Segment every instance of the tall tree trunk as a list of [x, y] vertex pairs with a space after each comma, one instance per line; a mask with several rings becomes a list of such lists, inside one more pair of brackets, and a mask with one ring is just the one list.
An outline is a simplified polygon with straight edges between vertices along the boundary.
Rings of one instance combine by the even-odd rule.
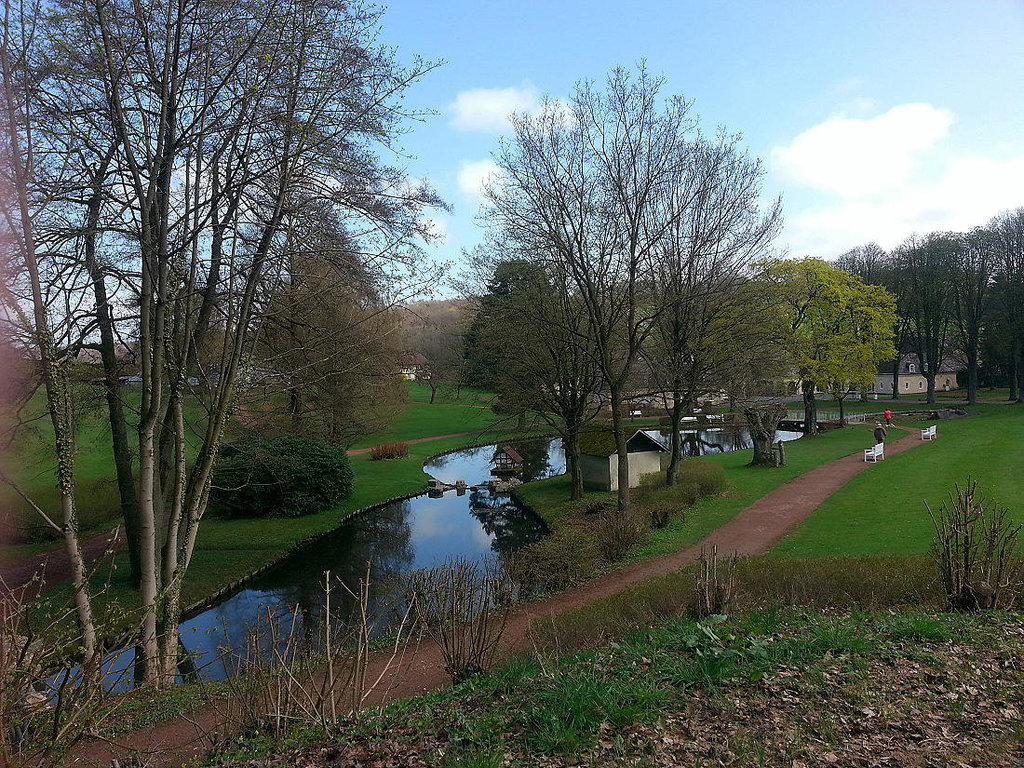
[[978, 388], [978, 356], [977, 345], [967, 351], [967, 400], [968, 404], [974, 404], [977, 402]]
[[85, 265], [91, 280], [95, 299], [97, 325], [100, 332], [100, 350], [104, 376], [105, 393], [111, 430], [112, 449], [129, 559], [129, 577], [132, 587], [138, 587], [141, 576], [139, 516], [131, 451], [124, 408], [123, 389], [120, 383], [113, 315], [105, 283], [105, 274], [96, 256], [97, 230], [102, 200], [102, 185], [110, 155], [102, 163], [95, 176], [95, 186], [87, 207], [86, 235], [84, 243]]
[[1022, 360], [1021, 343], [1018, 339], [1013, 342], [1012, 359], [1012, 369], [1010, 387], [1009, 400], [1014, 401], [1024, 401], [1024, 382], [1022, 382]]
[[817, 419], [817, 407], [815, 395], [815, 383], [806, 380], [802, 382], [802, 390], [804, 409], [804, 431], [806, 435], [816, 435], [818, 432]]
[[[9, 223], [18, 228], [16, 245], [29, 278], [32, 316], [31, 327], [33, 340], [39, 352], [43, 382], [54, 438], [57, 488], [61, 506], [63, 538], [72, 573], [73, 599], [82, 641], [84, 683], [92, 686], [98, 679], [100, 671], [97, 636], [79, 536], [74, 477], [75, 438], [72, 428], [72, 407], [70, 385], [64, 364], [57, 356], [55, 341], [42, 288], [34, 226], [29, 199], [29, 186], [33, 170], [31, 163], [31, 143], [28, 147], [28, 160], [23, 154], [19, 126], [32, 127], [32, 121], [28, 106], [24, 112], [15, 100], [14, 87], [1, 89], [7, 130], [5, 138], [12, 166], [16, 212], [10, 211]], [[6, 84], [15, 83], [7, 40], [9, 30], [5, 27], [5, 44], [0, 46], [0, 71]], [[20, 315], [22, 311], [18, 305], [14, 310]]]
[[932, 372], [928, 372], [926, 375], [927, 388], [926, 386], [927, 396], [926, 401], [928, 404], [932, 404], [936, 403], [935, 388], [936, 373]]
[[617, 498], [618, 513], [623, 514], [628, 513], [630, 502], [629, 473], [629, 459], [626, 444], [625, 426], [623, 422], [622, 410], [623, 402], [621, 390], [617, 387], [610, 387], [610, 401], [612, 410], [613, 432], [615, 439], [617, 455], [617, 479], [618, 483]]
[[670, 426], [671, 434], [670, 445], [671, 455], [666, 474], [666, 484], [671, 487], [677, 483], [682, 450], [681, 439], [681, 421], [684, 405], [681, 392], [677, 388], [673, 393], [673, 402], [670, 414]]
[[744, 412], [753, 444], [754, 454], [750, 466], [760, 466], [775, 467], [779, 465], [779, 459], [774, 447], [775, 438], [777, 433], [779, 423], [785, 415], [787, 409], [781, 405], [773, 405], [764, 407], [753, 407], [745, 408]]
[[899, 359], [897, 359], [894, 367], [892, 389], [892, 399], [899, 399]]
[[582, 498], [584, 494], [584, 487], [581, 454], [579, 444], [579, 429], [569, 429], [564, 439], [567, 468], [570, 474], [571, 488], [571, 499], [576, 500]]
[[840, 398], [838, 401], [840, 420], [840, 424], [845, 427], [844, 398]]

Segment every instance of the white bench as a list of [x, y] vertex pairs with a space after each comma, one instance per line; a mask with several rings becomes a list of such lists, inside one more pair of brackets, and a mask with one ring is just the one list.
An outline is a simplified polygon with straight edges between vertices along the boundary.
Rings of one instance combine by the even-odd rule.
[[884, 443], [879, 443], [870, 448], [864, 450], [864, 462], [875, 462], [885, 459], [884, 452]]
[[921, 430], [921, 439], [928, 441], [935, 439], [937, 437], [936, 426], [937, 425], [933, 425]]

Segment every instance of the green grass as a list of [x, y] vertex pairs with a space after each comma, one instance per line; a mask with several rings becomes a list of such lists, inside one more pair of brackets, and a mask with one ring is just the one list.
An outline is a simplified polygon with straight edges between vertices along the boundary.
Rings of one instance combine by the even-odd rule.
[[[435, 396], [435, 404], [452, 404], [465, 406], [490, 405], [494, 398], [494, 393], [474, 387], [464, 386], [460, 389], [450, 384], [443, 384], [438, 389]], [[431, 395], [430, 387], [426, 382], [406, 380], [405, 384], [409, 395], [409, 401], [417, 403], [429, 403]]]
[[[715, 463], [724, 467], [729, 485], [725, 493], [700, 499], [683, 516], [677, 516], [664, 528], [653, 530], [642, 544], [630, 552], [626, 562], [642, 560], [676, 551], [698, 541], [733, 517], [744, 508], [784, 483], [822, 464], [856, 452], [873, 443], [872, 427], [856, 425], [810, 438], [806, 437], [786, 444], [788, 464], [784, 467], [770, 469], [747, 466], [752, 458], [752, 450], [723, 453], [689, 460]], [[569, 501], [569, 481], [566, 475], [520, 486], [515, 494], [539, 514], [551, 527], [556, 527], [583, 504], [611, 495], [597, 492], [588, 493], [582, 502]], [[896, 439], [904, 433], [894, 431], [888, 439]]]
[[969, 475], [978, 481], [987, 496], [1008, 507], [1015, 521], [1024, 521], [1024, 407], [1013, 405], [978, 405], [968, 418], [938, 422], [940, 438], [872, 466], [826, 500], [803, 524], [773, 550], [774, 556], [796, 558], [828, 554], [872, 554], [895, 555], [919, 554], [928, 551], [934, 530], [923, 504], [925, 500], [936, 510], [953, 488], [954, 481], [963, 483]]
[[[116, 483], [109, 422], [102, 386], [80, 384], [75, 387], [76, 415], [75, 494], [80, 530], [85, 536], [110, 530], [120, 518], [120, 499]], [[33, 501], [55, 520], [60, 520], [60, 504], [56, 487], [52, 424], [47, 413], [44, 392], [38, 391], [23, 409], [28, 419], [4, 457], [4, 468]], [[9, 510], [24, 528], [28, 544], [2, 550], [10, 557], [24, 556], [52, 548], [60, 535], [46, 526], [15, 492], [5, 484], [0, 484], [0, 505]], [[140, 392], [125, 391], [127, 418], [134, 419], [140, 400]], [[192, 400], [185, 407], [186, 423], [199, 422], [201, 404]], [[193, 450], [197, 441], [193, 440], [188, 447]]]
[[[488, 407], [472, 407], [443, 403], [429, 404], [410, 402], [394, 420], [390, 429], [360, 438], [353, 444], [353, 448], [370, 447], [379, 443], [405, 441], [420, 438], [485, 430], [491, 428], [500, 428], [502, 422]], [[506, 422], [505, 427], [512, 425]]]

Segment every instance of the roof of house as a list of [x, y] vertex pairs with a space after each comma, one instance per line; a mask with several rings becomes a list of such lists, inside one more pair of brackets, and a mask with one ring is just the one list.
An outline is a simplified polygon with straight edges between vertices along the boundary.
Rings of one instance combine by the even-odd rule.
[[[962, 352], [954, 351], [944, 356], [941, 362], [938, 373], [942, 374], [949, 373], [955, 373], [966, 367], [966, 357]], [[906, 369], [908, 363], [913, 363], [918, 369], [913, 373], [923, 374], [919, 356], [913, 350], [903, 349], [898, 356], [902, 375], [909, 373]], [[879, 375], [891, 375], [896, 367], [896, 360], [891, 360], [879, 364], [877, 369]]]
[[523, 463], [524, 461], [521, 455], [514, 449], [510, 446], [503, 446], [498, 449], [498, 452], [502, 452], [509, 456], [514, 461], [518, 463]]
[[[617, 452], [614, 433], [611, 429], [594, 429], [585, 431], [580, 437], [580, 449], [582, 453], [593, 456], [608, 457]], [[626, 439], [627, 452], [636, 452], [649, 451], [666, 452], [666, 448], [659, 442], [641, 430], [637, 430], [634, 434]]]

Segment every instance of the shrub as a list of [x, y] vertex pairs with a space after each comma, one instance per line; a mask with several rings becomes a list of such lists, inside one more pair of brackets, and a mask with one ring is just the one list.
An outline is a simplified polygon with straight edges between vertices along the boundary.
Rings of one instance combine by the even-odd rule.
[[464, 681], [485, 670], [491, 661], [505, 629], [514, 594], [510, 579], [502, 564], [491, 561], [474, 562], [461, 557], [453, 557], [436, 567], [413, 572], [407, 578], [407, 589], [412, 598], [413, 609], [422, 629], [438, 644], [445, 666], [445, 670], [456, 684]]
[[637, 543], [647, 534], [646, 526], [642, 518], [635, 511], [623, 514], [615, 510], [602, 513], [597, 519], [593, 528], [599, 553], [605, 561], [611, 563], [621, 558]]
[[216, 510], [229, 516], [279, 516], [294, 517], [316, 512], [334, 505], [348, 497], [352, 491], [353, 471], [343, 448], [290, 434], [236, 442], [223, 447], [215, 470], [211, 502]]
[[735, 588], [735, 578], [738, 556], [734, 554], [721, 561], [718, 555], [717, 546], [713, 546], [711, 552], [701, 551], [695, 581], [695, 611], [697, 616], [702, 617], [726, 613], [732, 602]]
[[689, 490], [694, 495], [690, 503], [704, 496], [719, 494], [725, 490], [727, 485], [727, 477], [724, 469], [721, 465], [705, 461], [683, 461], [679, 466], [678, 485]]
[[937, 513], [924, 503], [935, 529], [932, 552], [946, 596], [947, 606], [950, 610], [967, 612], [997, 607], [1001, 592], [1007, 589], [1014, 577], [1012, 560], [1021, 526], [1008, 519], [1008, 510], [994, 502], [989, 507], [977, 489], [978, 483], [969, 477], [964, 487], [956, 484], [947, 504], [943, 503]]
[[583, 514], [588, 515], [596, 515], [608, 513], [613, 511], [617, 508], [617, 503], [615, 499], [603, 498], [587, 502], [583, 509]]
[[726, 472], [720, 465], [702, 461], [683, 461], [679, 468], [676, 485], [666, 487], [663, 474], [654, 474], [646, 476], [642, 481], [636, 496], [636, 510], [648, 517], [653, 528], [663, 528], [678, 514], [704, 496], [717, 494], [723, 491], [727, 484]]
[[369, 454], [372, 461], [401, 458], [408, 456], [409, 451], [407, 443], [403, 442], [390, 442], [376, 445], [370, 448]]
[[591, 576], [597, 570], [599, 558], [594, 540], [579, 527], [571, 526], [559, 530], [537, 541], [510, 552], [503, 552], [501, 557], [508, 573], [519, 588], [521, 598], [526, 599], [536, 594], [561, 590], [582, 582]]

